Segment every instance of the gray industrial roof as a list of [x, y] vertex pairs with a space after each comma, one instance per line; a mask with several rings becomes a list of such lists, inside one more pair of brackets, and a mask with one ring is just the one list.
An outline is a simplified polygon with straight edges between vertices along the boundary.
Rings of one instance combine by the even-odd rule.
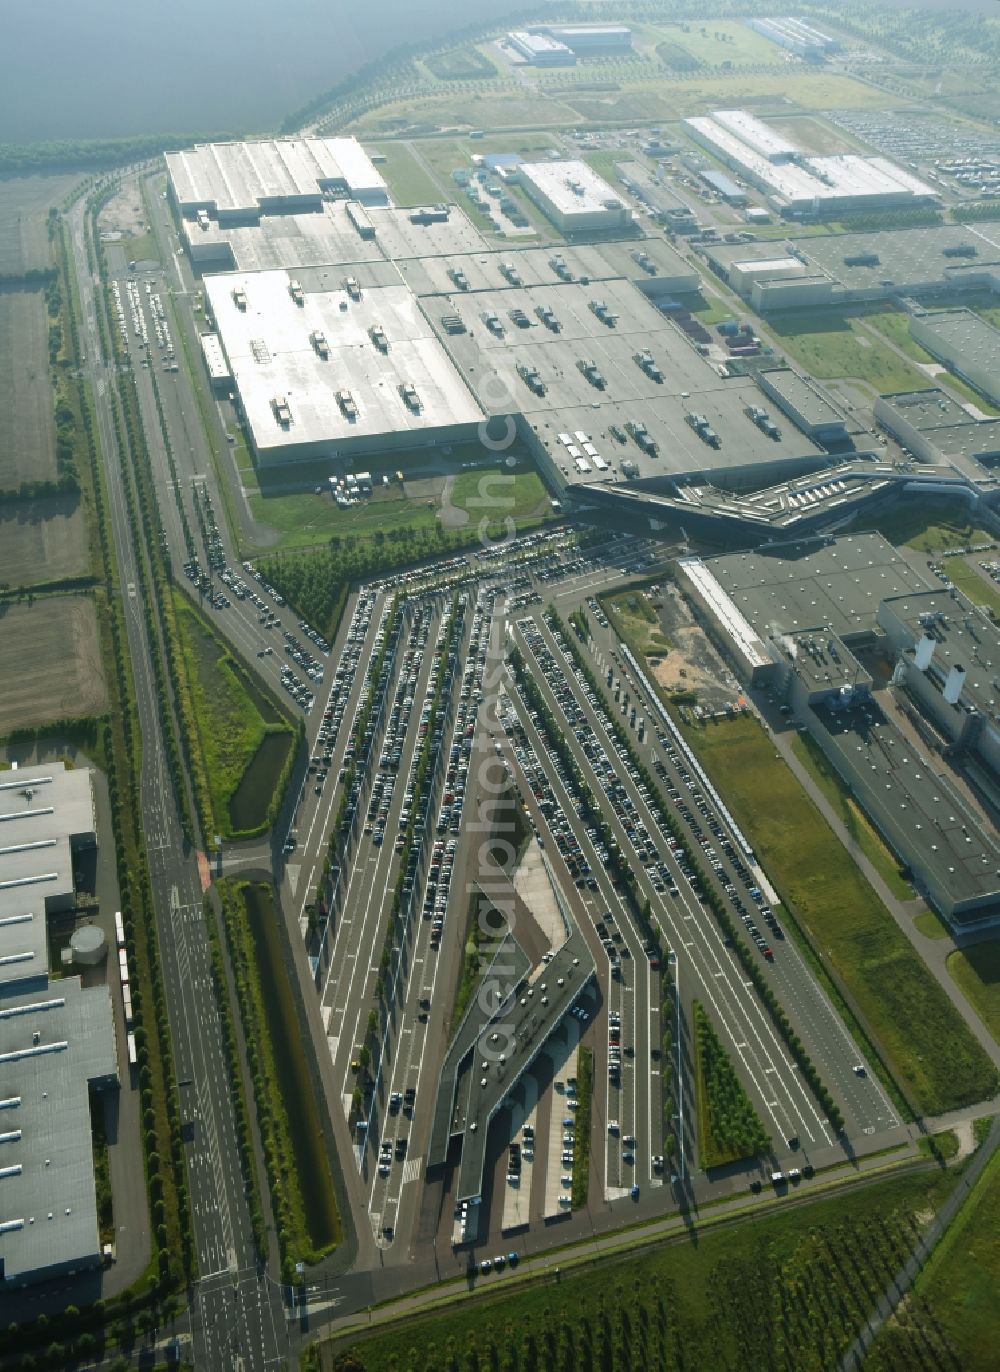
[[915, 643], [924, 634], [921, 616], [936, 616], [931, 631], [938, 643], [927, 675], [942, 684], [952, 666], [963, 666], [967, 673], [959, 702], [953, 708], [964, 711], [975, 707], [987, 720], [993, 720], [1000, 711], [1000, 689], [996, 685], [997, 673], [992, 663], [1000, 664], [1000, 628], [960, 593], [932, 587], [919, 593], [899, 594], [887, 599], [886, 611], [906, 626]]
[[12, 984], [47, 977], [47, 941], [46, 920], [42, 903], [34, 910], [25, 910], [0, 917], [0, 995]]
[[534, 186], [552, 205], [558, 213], [570, 219], [576, 216], [589, 216], [604, 212], [610, 206], [626, 209], [625, 203], [612, 187], [587, 164], [581, 160], [542, 162], [522, 162], [519, 168], [519, 177]]
[[85, 768], [67, 770], [61, 761], [44, 766], [23, 768], [0, 773], [0, 919], [32, 910], [44, 916], [46, 903], [72, 894], [74, 888], [70, 839], [81, 836], [93, 838], [95, 823], [90, 771]]
[[830, 542], [811, 541], [747, 553], [729, 554], [707, 559], [705, 564], [748, 621], [761, 634], [810, 629], [828, 624], [834, 633], [849, 642], [854, 636], [875, 631], [878, 606], [884, 598], [925, 591], [928, 583], [878, 534], [852, 534]]
[[8, 1282], [38, 1274], [51, 1267], [68, 1267], [96, 1259], [100, 1251], [97, 1217], [88, 1092], [88, 1083], [113, 1081], [118, 1073], [110, 999], [106, 986], [83, 990], [79, 978], [70, 977], [53, 984], [49, 989], [0, 999], [0, 1230], [4, 1281]]
[[897, 853], [930, 872], [937, 890], [932, 892], [946, 917], [951, 915], [953, 906], [993, 896], [1000, 906], [1000, 847], [994, 834], [978, 819], [949, 778], [936, 771], [913, 744], [873, 706], [868, 712], [873, 722], [867, 724], [853, 711], [845, 715], [822, 707], [815, 711], [854, 791]]
[[[412, 433], [417, 440], [435, 429], [479, 422], [481, 412], [443, 351], [409, 290], [403, 285], [362, 288], [362, 299], [352, 299], [342, 284], [349, 272], [334, 271], [329, 282], [317, 271], [292, 275], [283, 271], [206, 277], [205, 289], [257, 450], [274, 453], [307, 444], [344, 441], [363, 435]], [[400, 393], [401, 385], [414, 385], [420, 410], [407, 407]], [[353, 421], [344, 411], [337, 394], [348, 392], [358, 411]], [[291, 421], [282, 426], [273, 407], [279, 398], [286, 400]], [[368, 331], [382, 327], [389, 351], [377, 349]], [[298, 280], [304, 292], [301, 305], [291, 295], [291, 281]], [[324, 359], [313, 340], [315, 334], [323, 337], [329, 355]], [[239, 309], [235, 293], [245, 291], [246, 309]]]
[[992, 368], [995, 373], [1000, 372], [1000, 330], [968, 308], [949, 310], [935, 310], [914, 316], [914, 324], [921, 342], [928, 347], [928, 340], [938, 340], [970, 365], [980, 368]]
[[846, 426], [846, 416], [823, 395], [816, 383], [789, 369], [780, 368], [766, 371], [763, 375], [766, 379], [766, 386], [774, 391], [776, 396], [786, 400], [790, 407], [812, 428], [842, 425]]
[[[850, 289], [870, 289], [888, 284], [911, 289], [949, 282], [961, 289], [964, 277], [989, 269], [1000, 270], [1000, 229], [992, 224], [969, 226], [948, 225], [813, 237], [796, 241], [796, 250], [817, 269]], [[962, 246], [975, 248], [975, 255], [968, 257], [946, 255], [945, 250]], [[874, 253], [879, 260], [869, 266], [845, 260]]]
[[819, 624], [811, 631], [782, 634], [774, 636], [784, 655], [791, 660], [794, 673], [810, 692], [831, 692], [862, 685], [870, 688], [872, 679], [839, 636], [830, 632], [825, 625]]
[[[549, 286], [454, 292], [448, 297], [450, 309], [462, 316], [468, 332], [450, 336], [438, 329], [444, 346], [487, 409], [495, 413], [521, 413], [551, 454], [565, 460], [558, 435], [584, 430], [610, 465], [625, 459], [637, 462], [642, 476], [668, 476], [686, 472], [817, 457], [820, 450], [790, 425], [783, 424], [778, 442], [764, 434], [743, 413], [745, 406], [767, 403], [751, 379], [723, 377], [657, 309], [626, 280], [612, 278], [590, 285], [560, 282]], [[622, 429], [629, 422], [643, 422], [659, 446], [659, 456], [648, 459], [630, 439], [624, 445], [609, 435], [611, 424]], [[720, 437], [718, 450], [705, 443], [684, 418], [687, 412], [702, 412]], [[583, 376], [578, 363], [595, 360], [607, 384], [599, 391]], [[535, 368], [547, 389], [537, 396], [517, 372], [518, 365]], [[664, 378], [656, 382], [635, 362], [635, 354], [649, 352]], [[589, 474], [574, 471], [571, 452], [568, 473], [572, 479], [607, 480], [612, 476], [596, 465]], [[597, 318], [591, 303], [600, 300], [617, 319], [613, 329]], [[558, 333], [544, 325], [536, 313], [549, 308], [560, 325]], [[500, 337], [483, 322], [483, 314], [497, 316]], [[523, 311], [523, 328], [509, 317], [512, 310]]]
[[933, 387], [922, 391], [898, 393], [880, 397], [876, 409], [876, 418], [892, 429], [894, 416], [900, 421], [911, 426], [930, 441], [943, 458], [948, 460], [967, 459], [974, 461], [984, 458], [991, 460], [1000, 455], [1000, 419], [977, 420], [949, 392]]

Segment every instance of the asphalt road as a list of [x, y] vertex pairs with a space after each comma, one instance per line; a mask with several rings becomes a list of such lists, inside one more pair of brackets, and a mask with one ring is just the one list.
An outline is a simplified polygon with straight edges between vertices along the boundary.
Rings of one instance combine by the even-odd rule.
[[125, 604], [125, 618], [142, 741], [141, 804], [177, 1076], [192, 1083], [180, 1088], [186, 1117], [195, 1124], [187, 1155], [199, 1275], [190, 1299], [194, 1365], [213, 1369], [240, 1365], [247, 1370], [277, 1365], [288, 1348], [280, 1289], [256, 1265], [236, 1141], [234, 1118], [222, 1063], [221, 1029], [208, 982], [208, 951], [201, 911], [202, 891], [196, 854], [187, 848], [179, 827], [160, 729], [151, 654], [140, 596], [138, 562], [125, 502], [122, 454], [118, 451], [110, 406], [115, 371], [102, 361], [94, 283], [87, 264], [84, 233], [84, 201], [70, 214], [70, 232], [83, 318], [81, 342], [93, 388], [98, 431]]

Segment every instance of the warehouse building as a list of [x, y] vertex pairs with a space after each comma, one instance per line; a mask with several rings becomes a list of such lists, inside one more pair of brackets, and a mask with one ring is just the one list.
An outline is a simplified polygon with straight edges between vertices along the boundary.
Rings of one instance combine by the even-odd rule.
[[165, 155], [172, 200], [180, 217], [190, 220], [203, 215], [221, 224], [256, 223], [265, 215], [320, 212], [325, 198], [349, 198], [364, 204], [387, 204], [389, 196], [383, 179], [356, 139], [306, 137], [207, 144]]
[[518, 179], [528, 195], [560, 232], [566, 234], [623, 231], [632, 227], [633, 217], [631, 209], [589, 165], [579, 160], [539, 163], [522, 162], [518, 170]]
[[854, 211], [923, 204], [937, 201], [937, 194], [930, 186], [883, 157], [865, 157], [850, 153], [822, 156], [800, 155], [791, 143], [771, 133], [767, 126], [740, 111], [721, 111], [708, 116], [695, 116], [684, 119], [685, 130], [690, 137], [764, 193], [773, 209], [794, 218], [823, 218]]
[[533, 26], [532, 32], [544, 32], [568, 47], [579, 56], [595, 54], [618, 54], [630, 51], [632, 44], [632, 32], [627, 26], [613, 24], [596, 24], [592, 25], [557, 25]]
[[[1000, 293], [1000, 229], [987, 225], [973, 230], [959, 225], [940, 225], [932, 227], [818, 236], [786, 242], [735, 245], [715, 244], [699, 247], [718, 275], [748, 296], [759, 313], [823, 304], [838, 305], [880, 300], [932, 299], [936, 295], [954, 296], [964, 291]], [[789, 257], [802, 263], [802, 276], [783, 268], [769, 273], [767, 264], [783, 264]]]
[[678, 234], [688, 234], [698, 231], [692, 208], [663, 181], [652, 174], [642, 165], [633, 161], [616, 164], [616, 173], [624, 188], [647, 208], [656, 221]]
[[771, 41], [804, 59], [819, 60], [839, 50], [840, 42], [801, 18], [793, 17], [777, 18], [751, 18], [746, 21], [750, 27]]
[[[359, 266], [356, 277], [340, 268], [303, 268], [296, 277], [282, 271], [209, 277], [205, 282], [206, 307], [214, 321], [235, 386], [237, 404], [258, 463], [268, 465], [336, 456], [350, 456], [461, 441], [473, 436], [482, 412], [450, 362], [412, 295], [388, 263]], [[449, 318], [452, 311], [444, 304], [440, 313]]]
[[765, 122], [746, 111], [733, 109], [713, 111], [712, 117], [718, 124], [732, 133], [744, 144], [772, 163], [784, 163], [802, 155], [802, 151], [796, 143], [769, 127]]
[[876, 646], [899, 662], [893, 679], [944, 735], [946, 749], [966, 749], [992, 770], [1000, 759], [1000, 734], [989, 711], [1000, 706], [1000, 689], [988, 680], [983, 653], [1000, 653], [1000, 632], [962, 599], [931, 589], [880, 535], [870, 533], [824, 542], [808, 542], [707, 559], [684, 558], [679, 561], [685, 591], [702, 622], [745, 682], [783, 700], [798, 726], [806, 728], [927, 899], [957, 932], [1000, 924], [1000, 845], [947, 774], [930, 763], [884, 711], [872, 677], [858, 658], [861, 648]]
[[968, 308], [930, 312], [911, 316], [909, 326], [912, 337], [934, 357], [946, 365], [994, 404], [1000, 404], [1000, 330]]
[[965, 478], [981, 483], [985, 473], [991, 473], [1000, 463], [1000, 419], [976, 419], [949, 393], [936, 387], [923, 390], [892, 394], [875, 398], [874, 413], [876, 423], [920, 462], [936, 466], [953, 468]]
[[815, 381], [784, 367], [760, 373], [758, 383], [762, 391], [774, 400], [799, 429], [817, 443], [832, 449], [850, 443], [850, 436], [847, 418]]
[[952, 747], [975, 755], [1000, 782], [1000, 687], [997, 674], [1000, 667], [1000, 627], [955, 589], [936, 588], [888, 598], [881, 603], [877, 619], [898, 662], [895, 680], [918, 702], [920, 709]]
[[558, 66], [575, 65], [577, 55], [564, 43], [557, 40], [546, 33], [520, 30], [508, 33], [506, 41], [508, 46], [527, 63], [538, 66]]
[[50, 984], [47, 915], [75, 908], [74, 856], [97, 843], [90, 770], [54, 763], [4, 772], [0, 788], [3, 846], [0, 850], [0, 1141], [4, 1146], [0, 1183], [0, 1282], [11, 1285], [47, 1280], [101, 1264], [88, 1090], [105, 1090], [117, 1084], [118, 1074], [110, 997], [106, 985], [84, 988], [79, 977], [66, 976]]
[[745, 206], [748, 201], [748, 196], [744, 188], [735, 182], [732, 177], [722, 171], [712, 168], [705, 168], [698, 171], [699, 178], [727, 204], [738, 207]]

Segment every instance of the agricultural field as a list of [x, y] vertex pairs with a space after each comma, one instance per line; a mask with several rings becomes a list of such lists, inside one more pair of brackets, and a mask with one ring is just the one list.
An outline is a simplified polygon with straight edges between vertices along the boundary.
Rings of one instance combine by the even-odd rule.
[[788, 114], [790, 105], [806, 111], [840, 108], [865, 109], [884, 107], [892, 101], [888, 95], [846, 77], [827, 73], [805, 74], [792, 69], [785, 75], [735, 73], [722, 77], [697, 77], [672, 80], [668, 76], [654, 84], [623, 86], [620, 92], [591, 98], [567, 92], [565, 97], [579, 112], [582, 118], [595, 123], [610, 121], [638, 122], [650, 118], [662, 120], [698, 113], [714, 107], [746, 107], [761, 115], [773, 112]]
[[107, 707], [107, 690], [101, 661], [96, 609], [89, 597], [68, 595], [44, 598], [31, 605], [7, 602], [0, 604], [0, 735], [19, 727], [37, 726], [64, 719], [101, 714]]
[[74, 493], [35, 500], [0, 502], [0, 584], [9, 586], [32, 585], [86, 574], [89, 568], [86, 520], [80, 497]]
[[[866, 1369], [883, 1372], [905, 1367], [934, 1366], [960, 1369], [964, 1372], [991, 1372], [997, 1361], [997, 1292], [1000, 1287], [1000, 1156], [995, 1154], [920, 1275], [913, 1290], [892, 1322], [885, 1328], [865, 1362]], [[921, 1342], [931, 1330], [948, 1352], [947, 1360], [925, 1362], [919, 1355]]]
[[53, 266], [46, 222], [49, 208], [62, 202], [83, 178], [77, 174], [22, 177], [0, 179], [0, 275], [18, 275], [34, 270], [44, 270]]
[[936, 980], [858, 869], [845, 859], [843, 848], [755, 719], [744, 716], [688, 731], [688, 739], [750, 839], [766, 871], [835, 978], [843, 983], [877, 1038], [888, 1065], [922, 1113], [936, 1114], [984, 1099], [997, 1091], [997, 1073]]
[[509, 128], [571, 127], [579, 121], [576, 111], [567, 104], [539, 93], [526, 92], [507, 95], [447, 93], [415, 97], [363, 114], [344, 131], [361, 135], [371, 135], [397, 128], [400, 118], [423, 129], [462, 127], [502, 129]]
[[254, 832], [267, 822], [270, 803], [294, 740], [292, 729], [278, 709], [256, 686], [203, 619], [177, 591], [175, 607], [200, 748], [204, 761], [216, 831], [225, 837]]
[[[531, 1263], [485, 1292], [480, 1281], [475, 1299], [456, 1298], [424, 1316], [416, 1313], [371, 1334], [323, 1344], [302, 1361], [308, 1372], [328, 1372], [349, 1367], [355, 1372], [434, 1372], [501, 1367], [507, 1372], [548, 1372], [552, 1370], [635, 1372], [668, 1367], [684, 1372], [740, 1367], [788, 1372], [835, 1368], [893, 1272], [955, 1184], [954, 1176], [929, 1165], [925, 1171], [849, 1190], [806, 1204], [769, 1209], [762, 1200], [756, 1221], [666, 1240], [635, 1253], [564, 1270], [559, 1281], [540, 1280]], [[894, 1366], [958, 1366], [948, 1361], [912, 1361]], [[350, 1361], [339, 1361], [349, 1346]]]
[[47, 369], [48, 347], [48, 323], [45, 296], [41, 290], [0, 290], [0, 490], [10, 490], [27, 481], [52, 480], [57, 476], [53, 393]]
[[386, 181], [393, 201], [397, 204], [406, 206], [437, 202], [441, 194], [440, 189], [419, 164], [405, 144], [397, 141], [371, 145], [370, 150], [384, 156], [385, 161], [378, 164], [378, 170]]
[[[753, 65], [775, 65], [785, 63], [790, 54], [741, 22], [710, 19], [703, 24], [696, 22], [656, 27], [656, 53], [668, 66], [680, 69], [718, 68], [727, 62], [734, 67]], [[647, 32], [653, 28], [646, 25]]]
[[431, 55], [423, 59], [423, 65], [438, 79], [444, 81], [458, 80], [463, 81], [492, 78], [498, 75], [498, 71], [494, 63], [475, 47], [469, 46]]
[[777, 347], [791, 357], [812, 375], [821, 380], [857, 378], [879, 393], [925, 389], [935, 384], [926, 374], [900, 357], [889, 347], [875, 338], [854, 319], [834, 310], [818, 310], [814, 313], [775, 314], [768, 317], [766, 327], [774, 337]]
[[948, 970], [995, 1038], [1000, 1043], [1000, 943], [986, 942], [953, 952], [948, 959]]

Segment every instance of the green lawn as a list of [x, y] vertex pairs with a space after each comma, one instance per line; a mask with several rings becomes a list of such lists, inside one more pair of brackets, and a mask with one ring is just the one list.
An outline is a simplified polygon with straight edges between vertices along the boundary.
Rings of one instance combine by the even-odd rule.
[[900, 865], [858, 805], [849, 794], [822, 752], [809, 736], [803, 734], [796, 737], [792, 746], [797, 757], [808, 770], [851, 835], [887, 884], [892, 894], [903, 900], [913, 899], [914, 891], [899, 873]]
[[963, 500], [950, 500], [938, 497], [933, 499], [928, 498], [910, 499], [889, 510], [879, 513], [875, 522], [862, 526], [880, 531], [888, 541], [897, 546], [904, 544], [927, 555], [937, 555], [950, 549], [976, 542], [993, 540], [995, 536], [991, 530], [969, 518], [968, 504]]
[[523, 526], [524, 521], [533, 517], [549, 517], [547, 490], [538, 473], [534, 469], [511, 472], [500, 466], [461, 472], [456, 476], [450, 495], [450, 504], [468, 513], [472, 522], [477, 523], [485, 517], [493, 524], [511, 518]]
[[[331, 537], [364, 538], [404, 527], [416, 530], [433, 526], [438, 505], [433, 501], [412, 501], [394, 494], [387, 498], [373, 497], [347, 509], [340, 509], [326, 491], [320, 495], [310, 492], [275, 496], [250, 495], [249, 502], [254, 519], [280, 531], [281, 537], [273, 550], [282, 551], [318, 546], [327, 543]], [[388, 489], [398, 492], [398, 485]]]
[[[227, 838], [234, 832], [229, 805], [268, 734], [286, 735], [290, 745], [293, 731], [280, 713], [256, 688], [209, 625], [179, 592], [174, 593], [176, 617], [191, 695], [197, 733], [204, 764], [216, 832]], [[265, 802], [262, 814], [269, 808]]]
[[[552, 1280], [553, 1263], [525, 1262], [517, 1273], [477, 1279], [475, 1299], [453, 1298], [428, 1315], [413, 1314], [384, 1328], [309, 1351], [302, 1365], [306, 1372], [349, 1366], [362, 1372], [439, 1372], [500, 1367], [506, 1372], [590, 1372], [601, 1367], [616, 1372], [670, 1368], [709, 1372], [727, 1368], [832, 1370], [912, 1242], [913, 1227], [922, 1228], [954, 1186], [954, 1176], [935, 1168], [849, 1190], [801, 1206], [756, 1204], [756, 1218], [714, 1231], [699, 1224], [697, 1232], [562, 1272], [561, 1279]], [[338, 1362], [348, 1344], [355, 1362]]]
[[843, 848], [774, 749], [767, 735], [754, 718], [740, 717], [688, 732], [690, 739], [796, 918], [805, 928], [831, 971], [842, 981], [875, 1034], [887, 1063], [921, 1112], [934, 1114], [978, 1101], [997, 1091], [997, 1073], [940, 987], [857, 868], [844, 857]]
[[859, 378], [880, 393], [926, 389], [934, 384], [930, 379], [860, 327], [856, 321], [837, 311], [819, 310], [813, 313], [801, 312], [769, 316], [767, 326], [781, 348], [817, 379]]
[[953, 952], [948, 959], [948, 970], [974, 1007], [995, 1038], [1000, 1042], [1000, 943], [988, 942]]
[[[254, 519], [280, 532], [281, 538], [269, 551], [286, 551], [325, 545], [331, 538], [352, 539], [385, 536], [403, 528], [418, 531], [437, 527], [443, 504], [442, 495], [411, 498], [399, 495], [400, 486], [393, 480], [388, 489], [377, 486], [372, 497], [344, 510], [337, 506], [326, 488], [320, 495], [312, 491], [285, 495], [248, 495]], [[534, 517], [550, 517], [545, 488], [536, 469], [509, 471], [498, 464], [456, 473], [449, 504], [468, 513], [471, 523], [477, 524], [485, 516], [496, 526], [508, 515], [523, 526], [526, 521], [534, 522]]]
[[772, 65], [784, 62], [786, 55], [785, 51], [742, 23], [709, 18], [701, 21], [659, 27], [660, 43], [685, 50], [698, 66], [717, 67], [728, 61], [734, 65]]
[[384, 155], [386, 161], [378, 163], [378, 169], [388, 185], [391, 196], [396, 203], [406, 206], [437, 202], [441, 196], [440, 189], [419, 164], [405, 145], [397, 141], [372, 145], [373, 150]]
[[[914, 361], [925, 364], [935, 363], [935, 359], [913, 338], [909, 331], [909, 316], [900, 311], [884, 310], [866, 316], [867, 322], [888, 338]], [[953, 393], [960, 401], [974, 403], [983, 413], [995, 416], [1000, 414], [1000, 410], [960, 378], [944, 370], [926, 384], [940, 384], [945, 390]]]
[[662, 632], [657, 614], [644, 592], [635, 590], [601, 598], [601, 602], [615, 629], [632, 650], [641, 657], [652, 657], [661, 656], [671, 647], [669, 638]]
[[928, 909], [917, 914], [914, 918], [914, 925], [917, 930], [926, 937], [935, 940], [946, 939], [952, 936], [949, 928], [935, 912]]
[[[1000, 1154], [994, 1156], [917, 1280], [916, 1287], [893, 1322], [885, 1328], [864, 1365], [873, 1372], [889, 1372], [893, 1369], [937, 1366], [959, 1369], [963, 1372], [990, 1372], [997, 1366], [998, 1294], [1000, 1290]], [[929, 1341], [946, 1355], [927, 1358]]]
[[986, 606], [1000, 618], [1000, 589], [983, 577], [960, 556], [945, 559], [943, 566], [946, 573], [956, 586], [974, 603]]

